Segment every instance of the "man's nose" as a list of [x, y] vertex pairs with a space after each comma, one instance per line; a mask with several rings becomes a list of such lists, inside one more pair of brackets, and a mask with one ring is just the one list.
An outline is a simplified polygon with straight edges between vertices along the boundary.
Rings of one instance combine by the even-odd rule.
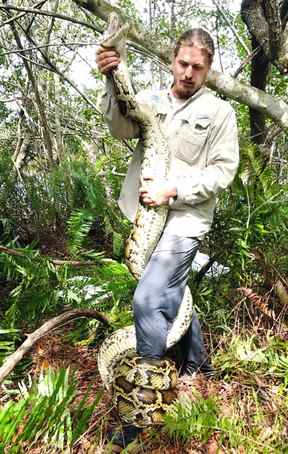
[[186, 69], [185, 74], [185, 78], [187, 79], [191, 79], [193, 74], [193, 68], [190, 66], [189, 65]]

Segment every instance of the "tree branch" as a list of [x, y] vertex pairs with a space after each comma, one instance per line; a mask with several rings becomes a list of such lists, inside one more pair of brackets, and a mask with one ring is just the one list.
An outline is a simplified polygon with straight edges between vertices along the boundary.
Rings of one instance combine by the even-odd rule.
[[21, 11], [24, 13], [12, 17], [8, 20], [0, 24], [0, 27], [3, 27], [5, 25], [10, 24], [23, 16], [28, 13], [34, 13], [32, 14], [47, 16], [71, 22], [77, 24], [82, 25], [95, 31], [98, 33], [104, 32], [100, 28], [93, 24], [73, 18], [73, 17], [68, 16], [53, 12], [43, 10], [39, 10], [36, 8], [22, 8], [10, 5], [0, 5], [0, 9]]
[[207, 84], [210, 88], [215, 89], [220, 93], [224, 94], [230, 98], [266, 114], [278, 124], [284, 130], [288, 128], [288, 106], [285, 102], [258, 89], [257, 89], [246, 83], [238, 81], [227, 75], [214, 71], [210, 71]]
[[[288, 128], [288, 105], [284, 102], [260, 90], [254, 88], [243, 82], [240, 82], [229, 76], [215, 71], [210, 71], [207, 81], [207, 85], [221, 94], [237, 101], [261, 112], [264, 112], [280, 126], [284, 130]], [[147, 33], [140, 31], [137, 25], [123, 14], [119, 8], [114, 7], [105, 0], [72, 0], [73, 2], [89, 11], [107, 22], [110, 13], [113, 11], [117, 12], [123, 22], [128, 22], [131, 26], [129, 30], [128, 37], [145, 49], [149, 49], [149, 54], [153, 54], [165, 64], [170, 64], [171, 52], [167, 49], [158, 49], [151, 46], [151, 41]]]
[[[45, 109], [39, 92], [38, 85], [30, 66], [23, 56], [21, 57], [29, 79], [33, 89], [38, 110], [42, 125], [43, 131], [43, 137], [49, 161], [53, 164], [53, 147], [52, 142], [49, 131], [47, 117], [46, 119]], [[22, 43], [14, 22], [10, 24], [14, 37], [19, 49], [23, 49]], [[8, 10], [7, 12], [8, 16], [10, 13]], [[4, 10], [6, 7], [4, 5]]]
[[236, 71], [233, 74], [233, 78], [237, 78], [238, 76], [244, 69], [253, 59], [260, 51], [261, 49], [261, 47], [259, 46], [256, 48], [251, 52], [249, 54], [240, 64]]
[[[56, 16], [52, 16], [49, 27], [47, 32], [46, 41], [46, 45], [49, 45], [52, 33], [55, 23]], [[55, 3], [54, 10], [54, 14], [57, 14], [57, 12], [59, 4], [59, 0], [56, 0]], [[48, 48], [46, 50], [48, 53]]]
[[0, 384], [22, 359], [24, 356], [33, 346], [38, 340], [49, 333], [50, 331], [67, 322], [81, 317], [89, 317], [94, 318], [108, 326], [109, 326], [109, 322], [107, 318], [101, 313], [94, 310], [76, 309], [64, 313], [51, 319], [43, 324], [42, 326], [32, 333], [28, 335], [26, 340], [22, 344], [14, 353], [8, 356], [8, 357], [0, 369]]
[[18, 53], [16, 54], [21, 54], [32, 50], [45, 49], [51, 47], [64, 47], [66, 48], [70, 46], [82, 47], [89, 46], [94, 46], [98, 45], [97, 43], [93, 42], [88, 42], [90, 43], [84, 42], [70, 42], [66, 43], [65, 41], [61, 43], [53, 43], [27, 47], [22, 49], [16, 49], [18, 48], [8, 50], [9, 49], [3, 46], [2, 47], [2, 48], [7, 49], [6, 51], [1, 53], [0, 57], [8, 55]]
[[[89, 105], [97, 112], [101, 115], [103, 115], [102, 114], [94, 103], [81, 91], [73, 81], [60, 70], [57, 67], [51, 60], [48, 56], [46, 52], [43, 52], [41, 48], [38, 49], [42, 57], [45, 62], [49, 67], [50, 70], [58, 75], [63, 80], [73, 87], [73, 88], [87, 103]], [[26, 34], [27, 39], [31, 42], [34, 47], [38, 47], [34, 41], [29, 34]], [[23, 29], [24, 33], [26, 32]]]
[[216, 7], [220, 15], [224, 21], [228, 26], [234, 35], [236, 39], [246, 52], [248, 55], [250, 52], [250, 51], [241, 37], [238, 33], [235, 28], [229, 21], [227, 17], [227, 15], [220, 6], [216, 0], [212, 0], [212, 2]]
[[[4, 26], [5, 25], [9, 24], [14, 21], [26, 15], [26, 12], [23, 12], [16, 16], [12, 17], [6, 21], [5, 21], [0, 24], [0, 28]], [[35, 9], [36, 8], [40, 6], [45, 2], [41, 1], [35, 5]]]
[[[51, 259], [47, 258], [49, 262], [53, 264], [56, 266], [66, 265], [70, 265], [74, 267], [85, 266], [95, 266], [95, 262], [93, 261], [79, 261], [71, 260]], [[16, 249], [10, 248], [4, 246], [0, 246], [0, 252], [17, 257], [22, 257], [24, 258], [28, 256], [23, 252]]]
[[[112, 5], [105, 0], [71, 0], [79, 6], [83, 8], [100, 18], [106, 22], [108, 22], [109, 16], [112, 12], [116, 12], [120, 18], [123, 23], [128, 22], [130, 26], [128, 34], [128, 38], [133, 42], [140, 45], [140, 46], [150, 50], [152, 54], [158, 58], [166, 64], [170, 64], [171, 49], [163, 48], [163, 46], [157, 48], [155, 42], [156, 38], [157, 37], [153, 36], [153, 40], [147, 31], [142, 31], [136, 22], [130, 19], [117, 7]], [[151, 47], [151, 42], [153, 42], [153, 50]]]

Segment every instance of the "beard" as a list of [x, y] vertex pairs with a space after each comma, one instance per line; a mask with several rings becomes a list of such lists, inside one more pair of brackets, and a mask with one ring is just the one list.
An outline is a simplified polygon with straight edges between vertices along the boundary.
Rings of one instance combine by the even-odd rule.
[[172, 87], [172, 91], [177, 98], [182, 99], [187, 99], [191, 97], [200, 87], [199, 87], [194, 83], [185, 84], [183, 81], [177, 81]]

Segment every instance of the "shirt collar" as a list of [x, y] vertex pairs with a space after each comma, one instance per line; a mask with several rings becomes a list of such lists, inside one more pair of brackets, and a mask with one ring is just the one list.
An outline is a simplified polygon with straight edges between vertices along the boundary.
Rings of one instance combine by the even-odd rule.
[[[174, 96], [172, 92], [172, 84], [168, 89], [161, 91], [160, 90], [160, 95], [159, 102], [156, 103], [155, 107], [156, 113], [162, 115], [166, 115], [171, 112], [172, 102], [172, 97]], [[174, 113], [182, 111], [182, 110], [196, 99], [202, 95], [205, 89], [205, 86], [203, 86], [195, 93], [190, 97], [182, 104], [177, 107]]]
[[[190, 97], [182, 104], [181, 105], [178, 110], [181, 108], [185, 107], [192, 102], [202, 94], [205, 89], [205, 86], [203, 86], [199, 89]], [[172, 86], [174, 85], [171, 85], [169, 89], [167, 91], [167, 95], [170, 99], [174, 96], [172, 92]]]

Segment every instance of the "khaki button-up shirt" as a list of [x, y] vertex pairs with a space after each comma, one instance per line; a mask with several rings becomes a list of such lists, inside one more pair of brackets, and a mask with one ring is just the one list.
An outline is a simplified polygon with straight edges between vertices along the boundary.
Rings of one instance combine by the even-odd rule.
[[[138, 100], [150, 104], [159, 118], [170, 148], [172, 152], [172, 156], [169, 177], [177, 189], [177, 198], [170, 201], [170, 207], [165, 231], [182, 236], [191, 237], [202, 239], [211, 227], [216, 201], [216, 196], [219, 191], [225, 189], [232, 181], [235, 175], [239, 160], [239, 153], [237, 129], [235, 114], [230, 104], [218, 98], [206, 88], [202, 88], [181, 105], [175, 105], [170, 90], [160, 91], [142, 91], [137, 96]], [[130, 163], [119, 199], [119, 205], [123, 213], [132, 221], [134, 221], [138, 203], [140, 167], [143, 148], [140, 140]], [[121, 114], [111, 86], [107, 83], [107, 91], [103, 97], [102, 108], [112, 135], [121, 138], [139, 137], [139, 126], [135, 123]]]

